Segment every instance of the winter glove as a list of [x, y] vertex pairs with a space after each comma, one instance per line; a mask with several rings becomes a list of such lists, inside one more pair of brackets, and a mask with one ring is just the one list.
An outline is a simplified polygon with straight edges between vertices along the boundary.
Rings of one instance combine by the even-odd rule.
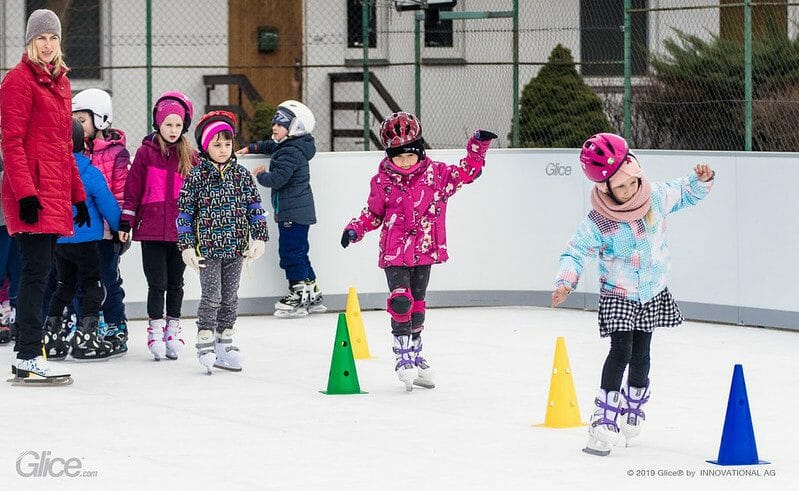
[[131, 227], [130, 223], [126, 221], [121, 220], [119, 224], [119, 232], [130, 233]]
[[20, 219], [25, 223], [31, 225], [39, 221], [39, 211], [43, 209], [36, 195], [31, 196], [25, 197], [19, 200], [19, 204], [20, 208], [19, 213]]
[[341, 240], [341, 244], [343, 248], [347, 248], [350, 243], [356, 241], [357, 235], [355, 231], [351, 229], [345, 229], [342, 235]]
[[245, 261], [246, 266], [249, 267], [249, 265], [263, 255], [265, 248], [265, 241], [256, 239], [250, 241], [249, 247], [243, 254]]
[[82, 226], [91, 227], [91, 220], [87, 206], [85, 202], [86, 201], [83, 201], [75, 203], [76, 210], [76, 214], [74, 218], [74, 223], [79, 227], [84, 227]]
[[499, 138], [497, 137], [499, 136], [492, 132], [485, 130], [478, 130], [474, 132], [474, 137], [479, 141], [488, 141]]
[[199, 272], [200, 268], [204, 268], [203, 257], [198, 256], [194, 248], [188, 248], [182, 251], [182, 258], [184, 263], [188, 266], [194, 269]]

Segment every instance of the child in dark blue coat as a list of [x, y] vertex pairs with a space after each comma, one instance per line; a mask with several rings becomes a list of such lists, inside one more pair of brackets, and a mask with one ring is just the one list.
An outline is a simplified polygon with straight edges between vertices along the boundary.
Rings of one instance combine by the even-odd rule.
[[271, 188], [271, 200], [279, 230], [278, 250], [281, 267], [285, 272], [289, 285], [289, 294], [275, 304], [275, 315], [279, 317], [296, 317], [305, 316], [309, 313], [327, 311], [308, 255], [309, 249], [308, 233], [311, 225], [316, 223], [314, 199], [310, 184], [309, 160], [316, 154], [315, 142], [311, 133], [315, 124], [315, 119], [310, 109], [299, 101], [288, 100], [279, 105], [272, 121], [272, 138], [247, 145], [235, 153], [239, 156], [251, 153], [270, 154], [271, 158], [268, 171], [264, 166], [255, 167], [252, 171], [260, 185]]
[[[115, 233], [119, 230], [120, 208], [100, 170], [93, 166], [88, 158], [81, 153], [83, 149], [83, 127], [73, 119], [73, 149], [79, 173], [86, 193], [85, 210], [72, 211], [87, 217], [80, 225], [76, 223], [73, 236], [58, 238], [55, 250], [55, 260], [57, 271], [57, 287], [52, 295], [45, 325], [45, 348], [49, 359], [64, 359], [70, 350], [73, 358], [85, 360], [103, 359], [115, 353], [113, 344], [102, 339], [98, 334], [98, 313], [105, 295], [101, 281], [100, 260], [98, 245], [104, 234], [103, 218]], [[81, 303], [81, 318], [73, 335], [62, 328], [64, 310], [72, 301], [79, 283], [83, 292]]]

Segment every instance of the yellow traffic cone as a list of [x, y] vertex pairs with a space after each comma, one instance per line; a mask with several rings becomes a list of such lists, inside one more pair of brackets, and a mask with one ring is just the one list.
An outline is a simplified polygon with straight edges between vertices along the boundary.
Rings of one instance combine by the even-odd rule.
[[365, 333], [363, 321], [356, 291], [354, 287], [350, 287], [346, 307], [346, 319], [352, 346], [353, 353], [355, 359], [367, 359], [371, 358]]
[[568, 358], [564, 337], [558, 337], [556, 341], [556, 347], [546, 413], [545, 422], [534, 426], [554, 428], [571, 428], [585, 425], [581, 421], [572, 374]]

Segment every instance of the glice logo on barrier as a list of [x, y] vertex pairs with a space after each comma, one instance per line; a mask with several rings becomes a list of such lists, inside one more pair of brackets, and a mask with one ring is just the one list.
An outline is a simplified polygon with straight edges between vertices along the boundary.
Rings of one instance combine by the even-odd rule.
[[82, 459], [75, 457], [65, 459], [58, 457], [51, 457], [52, 452], [48, 451], [37, 452], [31, 450], [27, 450], [19, 455], [16, 462], [16, 471], [22, 477], [60, 477], [64, 476], [72, 478], [77, 477], [97, 477], [98, 471], [84, 471]]
[[572, 171], [572, 167], [567, 165], [563, 165], [559, 163], [553, 162], [549, 162], [546, 167], [546, 175], [551, 176], [567, 176], [571, 175]]

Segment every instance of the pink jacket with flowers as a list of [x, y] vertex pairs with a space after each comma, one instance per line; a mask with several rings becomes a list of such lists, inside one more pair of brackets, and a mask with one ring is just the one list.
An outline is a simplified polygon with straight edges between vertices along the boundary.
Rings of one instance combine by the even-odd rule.
[[[110, 190], [113, 194], [120, 208], [124, 205], [124, 192], [130, 164], [130, 154], [126, 147], [126, 135], [122, 130], [114, 129], [109, 129], [105, 138], [93, 138], [91, 152], [87, 147], [85, 154], [90, 157], [92, 165], [98, 168], [103, 175]], [[104, 225], [104, 239], [112, 239], [107, 222]]]
[[408, 175], [399, 173], [387, 157], [379, 165], [378, 173], [371, 179], [371, 189], [367, 204], [359, 217], [352, 219], [346, 228], [354, 230], [357, 236], [353, 242], [359, 242], [366, 233], [382, 226], [380, 238], [379, 267], [400, 266], [411, 267], [445, 262], [448, 258], [446, 239], [446, 211], [449, 198], [465, 184], [473, 182], [482, 172], [484, 157], [491, 141], [481, 142], [472, 137], [467, 146], [467, 155], [455, 166], [425, 158], [414, 172]]

